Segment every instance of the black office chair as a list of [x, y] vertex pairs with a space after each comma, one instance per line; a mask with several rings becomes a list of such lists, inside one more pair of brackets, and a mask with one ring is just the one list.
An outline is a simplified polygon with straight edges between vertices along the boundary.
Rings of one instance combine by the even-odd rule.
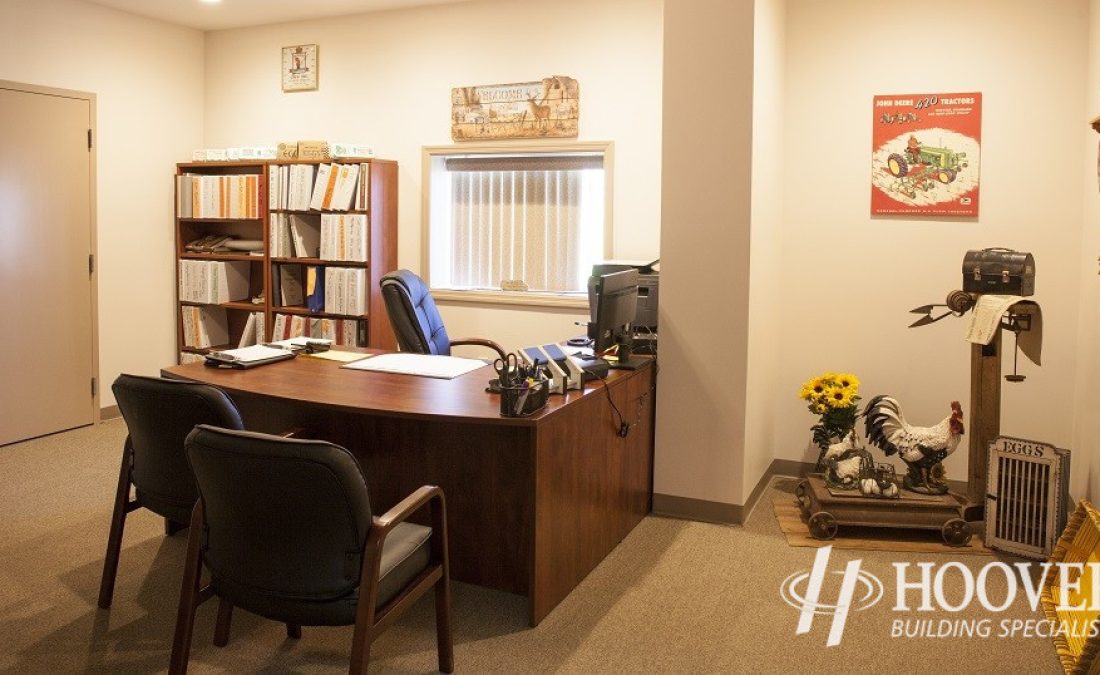
[[[226, 645], [234, 606], [286, 624], [288, 637], [299, 638], [302, 625], [354, 625], [350, 672], [366, 672], [372, 641], [433, 585], [436, 591], [436, 621], [439, 670], [450, 673], [453, 669], [449, 576], [444, 495], [438, 487], [423, 486], [382, 516], [372, 518], [366, 483], [357, 460], [344, 448], [322, 441], [298, 440], [200, 425], [188, 436], [185, 447], [201, 494], [193, 514], [169, 672], [186, 673], [197, 606], [214, 595], [221, 598], [213, 643]], [[411, 514], [430, 503], [432, 528], [404, 522]], [[203, 565], [211, 572], [209, 585], [199, 588]]]
[[505, 350], [497, 343], [483, 338], [467, 338], [459, 340], [450, 340], [429, 288], [420, 277], [408, 270], [401, 269], [384, 275], [379, 281], [388, 316], [393, 327], [401, 351], [424, 354], [450, 355], [452, 345], [470, 345], [486, 347], [495, 351], [501, 359], [506, 358]]
[[[122, 374], [111, 387], [129, 432], [125, 442], [103, 570], [98, 605], [106, 610], [111, 605], [127, 513], [144, 507], [164, 518], [166, 536], [187, 526], [198, 494], [184, 451], [184, 440], [196, 424], [207, 423], [229, 428], [242, 429], [243, 425], [237, 407], [223, 391], [209, 385], [173, 380]], [[136, 495], [131, 500], [131, 484]]]

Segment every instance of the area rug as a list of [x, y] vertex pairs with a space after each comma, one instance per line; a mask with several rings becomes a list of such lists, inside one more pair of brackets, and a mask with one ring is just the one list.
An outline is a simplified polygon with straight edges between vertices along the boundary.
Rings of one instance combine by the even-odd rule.
[[938, 531], [889, 528], [840, 527], [836, 537], [827, 541], [815, 539], [810, 535], [806, 521], [802, 516], [793, 494], [784, 493], [773, 498], [773, 507], [776, 519], [790, 547], [818, 547], [832, 545], [838, 549], [847, 549], [902, 552], [941, 553], [992, 556], [994, 551], [984, 547], [980, 532], [976, 532], [968, 545], [957, 547], [947, 545], [942, 540]]

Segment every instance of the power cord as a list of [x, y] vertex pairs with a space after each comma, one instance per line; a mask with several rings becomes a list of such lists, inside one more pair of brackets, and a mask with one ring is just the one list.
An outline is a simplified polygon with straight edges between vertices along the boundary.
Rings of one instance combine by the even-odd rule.
[[617, 435], [621, 438], [626, 438], [633, 427], [640, 423], [642, 410], [646, 399], [655, 392], [658, 369], [658, 365], [655, 360], [654, 365], [653, 383], [650, 388], [646, 393], [639, 397], [637, 405], [636, 420], [631, 424], [627, 424], [621, 412], [615, 404], [611, 396], [608, 382], [605, 376], [597, 375], [597, 377], [602, 383], [608, 402], [618, 419], [618, 424]]
[[622, 414], [614, 402], [611, 396], [608, 382], [604, 376], [598, 376], [598, 378], [603, 384], [604, 391], [610, 406], [618, 418], [618, 426], [617, 435], [621, 438], [626, 438], [630, 431], [632, 425], [627, 424]]

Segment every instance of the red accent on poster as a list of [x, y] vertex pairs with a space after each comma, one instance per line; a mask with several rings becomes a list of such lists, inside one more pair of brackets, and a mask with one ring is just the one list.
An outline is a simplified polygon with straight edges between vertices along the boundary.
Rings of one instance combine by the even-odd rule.
[[981, 126], [981, 93], [884, 95], [873, 97], [873, 121], [871, 215], [942, 216], [977, 217], [979, 209], [979, 181]]

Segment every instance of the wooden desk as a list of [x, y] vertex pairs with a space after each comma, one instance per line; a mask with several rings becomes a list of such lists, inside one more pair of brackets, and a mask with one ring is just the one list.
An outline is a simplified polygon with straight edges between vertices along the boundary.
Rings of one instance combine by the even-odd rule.
[[197, 363], [164, 369], [162, 375], [210, 383], [227, 390], [240, 408], [247, 429], [274, 432], [300, 426], [315, 430], [318, 436], [352, 450], [364, 468], [373, 511], [379, 515], [420, 485], [441, 485], [447, 497], [452, 578], [528, 596], [530, 625], [537, 625], [651, 510], [653, 465], [654, 371], [652, 364], [635, 371], [614, 371], [607, 380], [611, 397], [631, 428], [626, 438], [618, 437], [619, 424], [600, 382], [590, 383], [585, 391], [551, 396], [547, 408], [529, 419], [502, 418], [499, 414], [499, 397], [483, 391], [493, 372], [488, 366], [451, 380], [340, 369], [338, 362], [300, 358], [243, 371], [211, 369]]

